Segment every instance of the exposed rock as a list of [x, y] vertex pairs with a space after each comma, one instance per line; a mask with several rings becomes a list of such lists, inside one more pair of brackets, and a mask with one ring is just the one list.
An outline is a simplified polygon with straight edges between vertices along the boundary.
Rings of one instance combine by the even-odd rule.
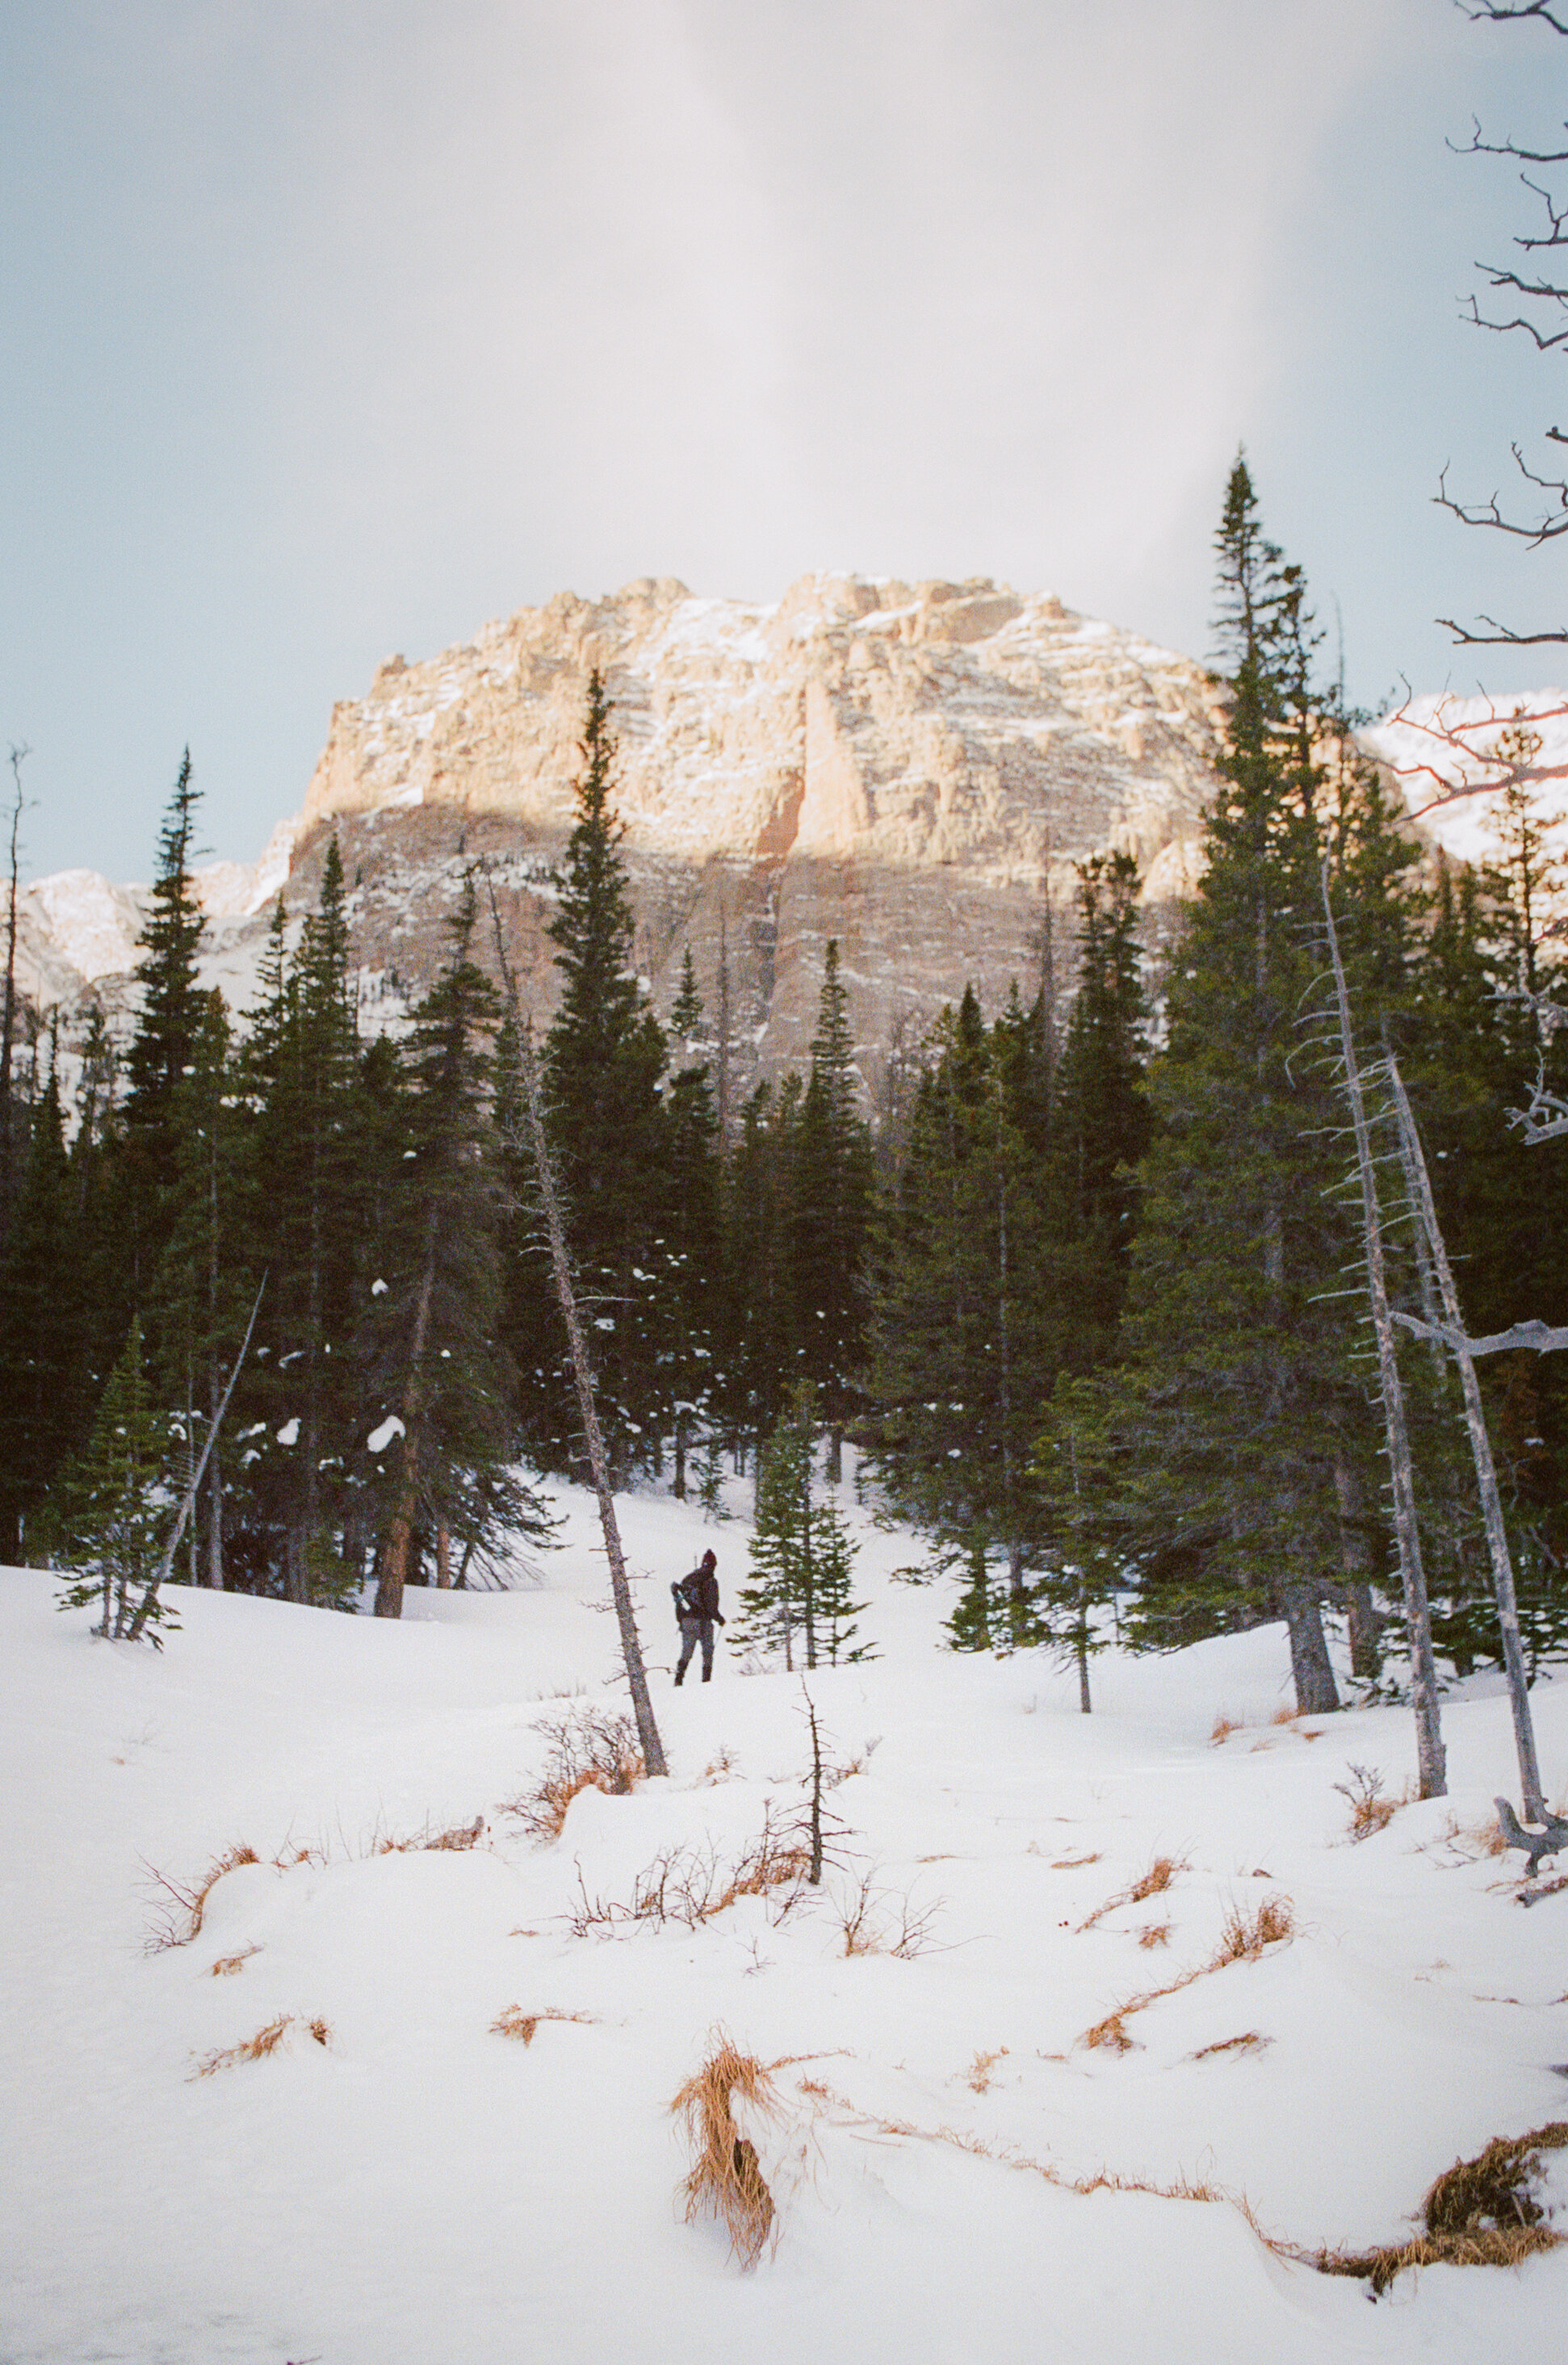
[[[1220, 688], [1196, 665], [1121, 631], [984, 580], [913, 585], [831, 575], [804, 577], [770, 608], [698, 599], [674, 580], [642, 580], [598, 602], [563, 593], [422, 664], [387, 659], [366, 697], [339, 704], [300, 817], [275, 834], [267, 872], [214, 880], [227, 976], [236, 981], [291, 853], [286, 899], [297, 913], [314, 899], [327, 843], [337, 835], [350, 884], [355, 953], [366, 978], [367, 1018], [422, 988], [435, 970], [465, 868], [483, 862], [527, 1002], [542, 1014], [552, 1002], [551, 876], [569, 828], [588, 671], [605, 674], [619, 746], [615, 790], [638, 912], [638, 962], [666, 1010], [688, 943], [711, 1009], [722, 941], [730, 948], [738, 1075], [800, 1063], [813, 1026], [824, 942], [837, 936], [868, 1082], [891, 1043], [918, 1030], [971, 979], [993, 1007], [1014, 980], [1032, 992], [1047, 897], [1063, 913], [1078, 859], [1114, 846], [1135, 854], [1158, 903], [1190, 887], [1223, 715]], [[106, 891], [129, 943], [126, 891]]]

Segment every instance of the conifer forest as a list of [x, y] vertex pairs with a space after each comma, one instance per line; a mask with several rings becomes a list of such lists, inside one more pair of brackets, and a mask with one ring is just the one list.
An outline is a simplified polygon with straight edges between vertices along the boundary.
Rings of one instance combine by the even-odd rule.
[[[67, 1097], [50, 1022], [7, 990], [0, 1092], [0, 1560], [58, 1567], [65, 1598], [100, 1602], [106, 1632], [153, 1631], [172, 1613], [159, 1578], [324, 1606], [398, 1613], [406, 1586], [496, 1586], [514, 1553], [550, 1546], [541, 1477], [581, 1473], [584, 1436], [543, 1226], [524, 1072], [536, 1071], [613, 1487], [661, 1482], [720, 1512], [720, 1474], [754, 1478], [758, 1537], [743, 1614], [756, 1647], [806, 1664], [875, 1646], [856, 1626], [853, 1568], [822, 1485], [854, 1444], [862, 1482], [924, 1541], [910, 1580], [944, 1586], [953, 1648], [1003, 1651], [1044, 1643], [1078, 1662], [1084, 1707], [1108, 1618], [1126, 1645], [1155, 1651], [1282, 1618], [1301, 1707], [1338, 1705], [1323, 1617], [1347, 1620], [1356, 1677], [1370, 1688], [1409, 1638], [1346, 1065], [1349, 1046], [1362, 1092], [1432, 1646], [1460, 1674], [1502, 1660], [1492, 1562], [1397, 1099], [1406, 1100], [1469, 1334], [1568, 1321], [1563, 1129], [1531, 1141], [1517, 1113], [1568, 1092], [1568, 1030], [1553, 1031], [1562, 945], [1542, 915], [1555, 886], [1538, 814], [1516, 794], [1495, 868], [1468, 869], [1422, 849], [1326, 680], [1304, 575], [1266, 537], [1245, 461], [1237, 462], [1215, 545], [1229, 732], [1199, 881], [1176, 926], [1148, 939], [1130, 856], [1082, 861], [1070, 907], [1040, 909], [1036, 962], [999, 1008], [966, 991], [870, 1103], [857, 1068], [837, 943], [827, 943], [807, 1066], [727, 1107], [723, 983], [685, 961], [678, 998], [661, 1014], [633, 971], [633, 921], [615, 809], [615, 716], [596, 674], [583, 717], [576, 824], [554, 885], [555, 1013], [536, 1044], [520, 1026], [482, 862], [469, 871], [438, 980], [399, 1032], [360, 1035], [337, 845], [301, 931], [276, 912], [258, 1000], [242, 1020], [196, 980], [204, 922], [190, 880], [200, 789], [186, 758], [165, 813], [129, 1043], [92, 1024]], [[1477, 1366], [1529, 1667], [1568, 1643], [1568, 1362], [1518, 1344]], [[1341, 958], [1350, 1035], [1337, 1020], [1329, 930]]]

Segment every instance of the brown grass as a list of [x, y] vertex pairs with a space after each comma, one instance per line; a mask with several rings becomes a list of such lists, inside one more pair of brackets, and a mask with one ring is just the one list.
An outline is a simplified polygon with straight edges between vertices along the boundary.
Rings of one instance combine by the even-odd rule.
[[1408, 1802], [1408, 1796], [1396, 1799], [1384, 1795], [1382, 1774], [1376, 1769], [1354, 1763], [1347, 1766], [1348, 1780], [1333, 1785], [1335, 1791], [1346, 1799], [1351, 1810], [1348, 1834], [1353, 1843], [1363, 1841], [1387, 1826], [1401, 1805]]
[[992, 2082], [991, 2073], [997, 2062], [1008, 2056], [1009, 2047], [1002, 2046], [991, 2052], [977, 2051], [967, 2075], [967, 2083], [977, 2095], [988, 2092]]
[[1138, 1944], [1141, 1949], [1148, 1950], [1167, 1945], [1170, 1940], [1170, 1922], [1147, 1924], [1138, 1933]]
[[485, 1829], [484, 1818], [477, 1815], [472, 1824], [453, 1828], [433, 1835], [428, 1832], [401, 1840], [386, 1837], [376, 1845], [375, 1854], [436, 1851], [462, 1852], [475, 1848]]
[[542, 1842], [558, 1840], [573, 1799], [590, 1787], [610, 1795], [626, 1795], [645, 1777], [646, 1770], [632, 1718], [582, 1704], [570, 1710], [540, 1720], [538, 1729], [551, 1743], [550, 1754], [533, 1788], [508, 1804], [505, 1810], [520, 1819], [527, 1832]]
[[[801, 2081], [801, 2088], [885, 2135], [941, 2143], [1039, 2177], [1058, 2189], [1087, 2196], [1102, 2191], [1142, 2193], [1163, 2199], [1235, 2208], [1258, 2240], [1275, 2256], [1322, 2273], [1367, 2281], [1378, 2296], [1401, 2271], [1424, 2265], [1504, 2266], [1562, 2245], [1567, 2237], [1551, 2232], [1528, 2187], [1540, 2168], [1540, 2151], [1568, 2146], [1568, 2123], [1554, 2122], [1517, 2139], [1495, 2138], [1473, 2162], [1460, 2162], [1437, 2180], [1425, 2198], [1426, 2232], [1404, 2244], [1357, 2250], [1305, 2247], [1265, 2231], [1246, 2195], [1182, 2177], [1165, 2184], [1103, 2170], [1076, 2178], [1013, 2148], [997, 2149], [967, 2131], [922, 2128], [910, 2123], [869, 2116], [818, 2083]], [[1250, 2050], [1271, 2042], [1253, 2032], [1195, 2054], [1193, 2059], [1229, 2050]], [[1118, 2049], [1131, 2048], [1124, 2030]]]
[[1193, 1984], [1198, 1979], [1240, 1960], [1256, 1960], [1267, 1947], [1292, 1937], [1296, 1927], [1291, 1900], [1277, 1894], [1263, 1899], [1249, 1920], [1243, 1909], [1233, 1905], [1223, 1926], [1220, 1942], [1213, 1956], [1162, 1987], [1135, 1995], [1085, 2032], [1079, 2041], [1087, 2047], [1123, 2053], [1136, 2048], [1123, 2023], [1128, 2017]]
[[1220, 1945], [1205, 1970], [1216, 1970], [1238, 1960], [1256, 1960], [1268, 1946], [1294, 1936], [1295, 1926], [1294, 1910], [1290, 1899], [1275, 1894], [1262, 1900], [1249, 1921], [1244, 1909], [1233, 1905], [1223, 1926]]
[[531, 2045], [539, 2024], [543, 2022], [589, 2023], [593, 2016], [578, 2012], [569, 2012], [546, 2008], [526, 2015], [517, 2004], [506, 2008], [492, 2025], [492, 2032], [514, 2039], [520, 2039], [525, 2046]]
[[1189, 2057], [1190, 2060], [1196, 2061], [1222, 2055], [1249, 2053], [1266, 2049], [1274, 2041], [1255, 2032], [1248, 2032], [1226, 2040], [1221, 2040], [1201, 2048]]
[[894, 1893], [876, 1889], [874, 1872], [868, 1871], [851, 1883], [835, 1901], [846, 1957], [882, 1954], [911, 1960], [931, 1945], [930, 1930], [939, 1907], [915, 1908], [907, 1893]]
[[754, 2057], [741, 2055], [725, 2034], [716, 2031], [713, 2048], [697, 2074], [682, 2086], [669, 2107], [683, 2115], [695, 2159], [684, 2184], [687, 2223], [702, 2214], [716, 2217], [729, 2235], [731, 2251], [745, 2271], [756, 2267], [771, 2235], [777, 2241], [775, 2207], [753, 2145], [735, 2126], [732, 2104], [736, 2094], [763, 2116], [778, 2116], [781, 2105], [768, 2068]]
[[237, 1974], [248, 1959], [261, 1950], [258, 1945], [252, 1944], [234, 1955], [216, 1959], [211, 1967], [211, 1976], [228, 1976]]
[[204, 2057], [192, 2073], [193, 2078], [205, 2078], [222, 2068], [257, 2060], [269, 2056], [277, 2050], [291, 2022], [291, 2015], [282, 2015], [240, 2044], [230, 2047], [217, 2050]]
[[1210, 1737], [1211, 1745], [1219, 1746], [1234, 1732], [1243, 1728], [1240, 1721], [1230, 1717], [1226, 1712], [1220, 1710], [1216, 1715]]
[[1153, 1860], [1148, 1870], [1130, 1885], [1105, 1900], [1078, 1927], [1080, 1934], [1094, 1926], [1109, 1913], [1126, 1904], [1141, 1902], [1170, 1889], [1177, 1874], [1189, 1868], [1187, 1860], [1160, 1855]]
[[[1051, 1868], [1059, 1870], [1081, 1868], [1103, 1861], [1100, 1851], [1078, 1856], [1058, 1860], [1052, 1863]], [[938, 1859], [932, 1858], [922, 1861], [934, 1861]]]
[[185, 1885], [149, 1866], [148, 1871], [156, 1889], [162, 1893], [158, 1901], [159, 1919], [148, 1939], [148, 1951], [153, 1954], [191, 1944], [201, 1932], [207, 1901], [217, 1882], [227, 1873], [243, 1865], [254, 1865], [260, 1861], [256, 1852], [246, 1844], [237, 1844], [218, 1856], [196, 1882]]
[[569, 1917], [574, 1936], [633, 1922], [678, 1922], [693, 1929], [746, 1897], [790, 1892], [778, 1911], [787, 1911], [811, 1869], [809, 1849], [791, 1829], [776, 1827], [767, 1808], [760, 1835], [732, 1866], [724, 1866], [712, 1847], [668, 1847], [635, 1876], [629, 1901], [589, 1895], [578, 1866], [579, 1901]]

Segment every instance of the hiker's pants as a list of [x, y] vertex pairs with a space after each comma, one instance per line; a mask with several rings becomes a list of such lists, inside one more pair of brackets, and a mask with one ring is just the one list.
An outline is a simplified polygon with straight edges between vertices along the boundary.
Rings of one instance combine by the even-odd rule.
[[678, 1676], [684, 1674], [700, 1640], [703, 1680], [711, 1679], [713, 1659], [715, 1636], [713, 1620], [692, 1615], [682, 1615], [678, 1621], [682, 1639], [682, 1647], [677, 1672]]

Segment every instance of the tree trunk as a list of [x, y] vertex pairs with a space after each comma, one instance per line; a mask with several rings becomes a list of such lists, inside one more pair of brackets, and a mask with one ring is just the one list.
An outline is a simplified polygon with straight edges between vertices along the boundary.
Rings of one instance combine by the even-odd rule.
[[686, 1429], [684, 1416], [678, 1412], [675, 1418], [672, 1440], [673, 1462], [672, 1494], [677, 1500], [685, 1501], [687, 1496], [686, 1463], [687, 1458]]
[[1380, 1379], [1412, 1671], [1412, 1699], [1417, 1730], [1418, 1791], [1421, 1798], [1447, 1795], [1446, 1768], [1429, 1616], [1414, 1497], [1412, 1462], [1385, 1280], [1380, 1213], [1371, 1143], [1351, 1023], [1348, 989], [1331, 905], [1327, 861], [1319, 875], [1337, 994], [1345, 1087], [1350, 1104], [1361, 1187], [1367, 1284], [1378, 1349]]
[[1324, 1633], [1316, 1588], [1309, 1584], [1290, 1584], [1281, 1587], [1282, 1604], [1288, 1629], [1293, 1675], [1298, 1714], [1320, 1714], [1338, 1710], [1340, 1702]]
[[[520, 1058], [529, 1149], [537, 1179], [556, 1294], [567, 1336], [574, 1377], [607, 1557], [623, 1658], [644, 1765], [650, 1777], [666, 1777], [667, 1768], [650, 1698], [612, 1495], [602, 1432], [598, 1416], [593, 1370], [572, 1283], [563, 1199], [543, 1121], [532, 1033], [519, 1025]], [[516, 987], [502, 945], [498, 913], [492, 902], [498, 955], [515, 1021], [518, 1017]]]
[[1081, 1712], [1086, 1715], [1092, 1713], [1089, 1665], [1089, 1628], [1087, 1601], [1084, 1588], [1081, 1583], [1078, 1623], [1076, 1634], [1076, 1653], [1078, 1666]]
[[1375, 1682], [1381, 1672], [1380, 1635], [1385, 1620], [1374, 1606], [1370, 1578], [1371, 1553], [1359, 1519], [1362, 1507], [1359, 1485], [1342, 1448], [1334, 1456], [1334, 1479], [1338, 1513], [1341, 1564], [1343, 1569], [1352, 1674], [1359, 1678]]
[[450, 1530], [444, 1520], [438, 1520], [436, 1533], [436, 1584], [438, 1589], [451, 1589], [452, 1585]]
[[1460, 1373], [1466, 1417], [1484, 1521], [1497, 1604], [1526, 1820], [1543, 1823], [1546, 1814], [1520, 1640], [1514, 1575], [1483, 1403], [1458, 1295], [1433, 1200], [1424, 1153], [1396, 1062], [1391, 1053], [1387, 1064], [1396, 1110], [1407, 1180], [1431, 1253], [1452, 1351]]
[[399, 1491], [379, 1570], [374, 1613], [378, 1617], [400, 1618], [405, 1588], [409, 1580], [411, 1542], [418, 1506], [420, 1380], [428, 1333], [435, 1270], [435, 1216], [431, 1215], [403, 1403], [403, 1434]]

